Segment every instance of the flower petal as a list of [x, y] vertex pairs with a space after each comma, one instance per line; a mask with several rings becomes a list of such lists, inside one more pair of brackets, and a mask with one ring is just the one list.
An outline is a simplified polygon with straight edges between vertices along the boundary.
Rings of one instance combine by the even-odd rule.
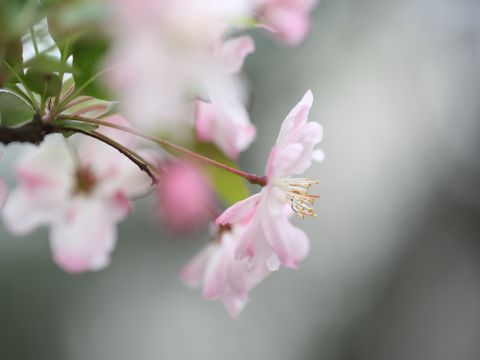
[[110, 261], [110, 254], [114, 247], [116, 239], [116, 223], [111, 217], [111, 208], [106, 204], [99, 200], [81, 198], [77, 198], [70, 205], [69, 209], [64, 215], [54, 223], [51, 229], [51, 245], [55, 262], [66, 271], [71, 272], [80, 272], [90, 270], [99, 270], [107, 266]]
[[268, 242], [278, 257], [280, 261], [285, 267], [296, 268], [301, 261], [307, 256], [310, 248], [309, 244], [309, 240], [306, 233], [290, 224], [289, 217], [291, 213], [291, 209], [286, 205], [281, 212], [273, 212], [263, 217], [263, 223], [264, 229]]
[[183, 281], [188, 287], [195, 288], [201, 286], [209, 260], [216, 248], [216, 245], [209, 244], [189, 261], [180, 271], [180, 276]]
[[211, 256], [205, 272], [204, 284], [202, 293], [205, 300], [213, 300], [221, 297], [224, 291], [227, 279], [228, 273], [228, 268], [230, 257], [225, 255], [221, 248], [218, 251], [214, 252]]
[[222, 64], [225, 68], [226, 72], [231, 74], [239, 72], [243, 66], [246, 56], [255, 51], [255, 45], [252, 38], [249, 36], [240, 36], [235, 38], [230, 39], [224, 42], [222, 47], [220, 57], [221, 55]]
[[3, 205], [7, 195], [8, 191], [8, 189], [5, 183], [1, 177], [0, 178], [0, 209], [1, 209]]
[[224, 213], [219, 216], [216, 220], [216, 225], [223, 225], [234, 224], [243, 221], [251, 215], [255, 210], [257, 205], [261, 198], [262, 193], [258, 193], [248, 198], [238, 202], [226, 209]]
[[276, 143], [278, 145], [281, 147], [290, 142], [291, 136], [302, 126], [307, 122], [309, 113], [313, 103], [313, 95], [311, 91], [312, 90], [308, 90], [303, 97], [297, 104], [289, 113], [283, 123]]
[[59, 208], [62, 208], [64, 199], [56, 197], [54, 193], [35, 192], [34, 195], [22, 186], [10, 192], [3, 209], [2, 216], [8, 231], [15, 235], [20, 236], [26, 235], [38, 227], [52, 222], [58, 212]]

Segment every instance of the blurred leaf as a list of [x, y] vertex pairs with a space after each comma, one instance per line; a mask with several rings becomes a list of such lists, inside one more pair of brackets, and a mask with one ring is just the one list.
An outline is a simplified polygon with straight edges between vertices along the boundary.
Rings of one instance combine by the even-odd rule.
[[67, 64], [62, 64], [60, 59], [50, 55], [41, 55], [32, 59], [29, 63], [29, 68], [45, 72], [63, 72], [65, 73], [72, 72], [72, 68]]
[[37, 0], [0, 0], [0, 43], [11, 38], [20, 36], [28, 29], [40, 20], [42, 16], [41, 6]]
[[60, 93], [62, 86], [61, 81], [58, 75], [53, 73], [35, 69], [30, 68], [25, 75], [25, 82], [29, 89], [41, 95], [45, 92], [48, 97], [56, 96]]
[[118, 112], [118, 102], [114, 102], [106, 100], [97, 99], [92, 97], [84, 96], [81, 103], [68, 108], [67, 110], [63, 111], [63, 114], [73, 114], [86, 117], [95, 119], [100, 118], [104, 118], [112, 115]]
[[92, 30], [100, 32], [101, 24], [103, 24], [107, 13], [106, 5], [101, 2], [83, 1], [48, 0], [46, 6], [50, 10], [47, 19], [50, 34], [61, 51], [65, 53], [64, 55], [70, 55], [73, 51], [73, 47], [68, 45], [74, 43], [76, 39], [80, 38], [86, 34], [92, 32]]
[[34, 112], [30, 106], [23, 100], [18, 96], [10, 92], [4, 90], [0, 90], [0, 117], [2, 126], [16, 126], [28, 121], [29, 121], [33, 118]]
[[[225, 170], [220, 169], [212, 166], [207, 166], [207, 174], [219, 196], [227, 205], [231, 205], [250, 196], [250, 192], [246, 180]], [[209, 143], [197, 142], [194, 147], [194, 151], [210, 158], [216, 161], [234, 168], [238, 168], [237, 164], [226, 156], [214, 145]]]
[[[86, 37], [73, 43], [73, 55], [74, 77], [77, 89], [79, 88], [98, 74], [101, 64], [108, 48], [108, 43], [102, 38], [95, 39], [91, 37]], [[104, 87], [100, 84], [99, 79], [96, 79], [83, 89], [82, 94], [101, 99], [110, 99], [110, 96]]]
[[0, 86], [6, 83], [17, 83], [18, 79], [12, 71], [2, 62], [4, 61], [17, 73], [22, 73], [23, 55], [23, 47], [22, 42], [20, 37], [12, 39], [7, 42], [3, 48], [0, 48]]
[[[90, 124], [67, 120], [57, 120], [53, 123], [61, 128], [76, 129], [84, 131], [89, 132], [96, 130], [99, 126], [95, 124]], [[74, 130], [70, 130], [63, 132], [63, 135], [68, 138], [76, 133]]]

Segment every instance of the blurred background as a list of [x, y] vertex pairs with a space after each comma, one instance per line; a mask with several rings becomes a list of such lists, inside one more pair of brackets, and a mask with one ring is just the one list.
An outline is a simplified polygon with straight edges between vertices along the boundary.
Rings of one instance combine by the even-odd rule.
[[[480, 2], [476, 0], [323, 0], [315, 10], [311, 38], [299, 49], [288, 49], [254, 31], [258, 51], [247, 59], [246, 72], [253, 88], [251, 115], [259, 130], [259, 139], [243, 157], [244, 168], [261, 173], [284, 116], [310, 87], [316, 99], [311, 117], [324, 125], [326, 161], [312, 170], [310, 176], [320, 179], [319, 219], [301, 222], [311, 238], [312, 252], [297, 271], [281, 270], [252, 292], [251, 301], [237, 321], [232, 321], [220, 303], [205, 303], [198, 292], [187, 290], [178, 279], [177, 271], [207, 240], [206, 232], [181, 241], [159, 230], [151, 220], [151, 203], [140, 200], [133, 215], [121, 225], [119, 241], [111, 266], [98, 274], [67, 275], [52, 263], [46, 229], [24, 239], [13, 238], [0, 226], [0, 359], [100, 360], [163, 359], [389, 360], [404, 359], [415, 360], [480, 359]], [[1, 164], [7, 169], [18, 148], [8, 147]]]

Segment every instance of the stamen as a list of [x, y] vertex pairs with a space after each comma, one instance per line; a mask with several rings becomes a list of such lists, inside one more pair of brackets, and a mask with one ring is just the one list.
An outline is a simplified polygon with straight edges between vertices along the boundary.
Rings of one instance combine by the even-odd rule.
[[276, 186], [285, 192], [287, 200], [291, 203], [292, 210], [303, 219], [307, 216], [314, 218], [317, 218], [313, 205], [316, 199], [320, 197], [319, 195], [315, 195], [309, 194], [309, 189], [314, 185], [319, 183], [319, 181], [313, 181], [308, 178], [279, 178], [274, 180], [274, 185]]
[[96, 180], [95, 176], [90, 168], [86, 167], [80, 167], [76, 169], [75, 176], [75, 185], [73, 193], [77, 195], [81, 194], [85, 195], [91, 193], [96, 185]]

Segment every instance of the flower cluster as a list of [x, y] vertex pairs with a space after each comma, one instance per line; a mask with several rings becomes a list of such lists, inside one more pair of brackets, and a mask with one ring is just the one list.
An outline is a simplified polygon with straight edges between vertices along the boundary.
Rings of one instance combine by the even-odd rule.
[[302, 99], [290, 112], [283, 123], [276, 143], [271, 151], [266, 170], [266, 183], [261, 192], [233, 205], [216, 219], [218, 240], [192, 260], [182, 272], [182, 276], [188, 284], [203, 284], [203, 294], [206, 299], [221, 298], [232, 315], [236, 317], [248, 300], [247, 293], [265, 277], [269, 271], [275, 271], [282, 265], [286, 267], [295, 268], [305, 258], [309, 251], [309, 241], [307, 235], [300, 229], [292, 225], [288, 220], [295, 212], [301, 217], [316, 215], [312, 206], [317, 196], [309, 193], [309, 188], [316, 182], [303, 178], [295, 178], [291, 176], [303, 173], [311, 164], [314, 159], [321, 159], [322, 153], [314, 148], [322, 139], [322, 127], [316, 122], [308, 122], [308, 116], [313, 100], [312, 92], [308, 91]]
[[[31, 27], [22, 33], [0, 28], [0, 143], [23, 142], [24, 146], [14, 168], [17, 184], [8, 195], [6, 186], [0, 176], [0, 206], [4, 223], [11, 234], [23, 236], [42, 226], [48, 226], [54, 262], [67, 272], [97, 271], [107, 266], [116, 243], [118, 224], [130, 214], [135, 198], [151, 195], [155, 198], [153, 218], [175, 234], [184, 234], [209, 225], [211, 229], [211, 240], [179, 273], [189, 287], [201, 287], [205, 300], [221, 299], [231, 316], [236, 318], [249, 300], [249, 292], [279, 267], [296, 268], [309, 252], [310, 244], [306, 233], [291, 223], [291, 216], [316, 217], [313, 205], [318, 196], [309, 191], [318, 182], [301, 177], [314, 160], [321, 161], [324, 154], [316, 148], [323, 136], [321, 125], [308, 119], [314, 99], [309, 90], [286, 117], [269, 156], [264, 177], [240, 170], [234, 161], [254, 142], [257, 133], [248, 113], [249, 94], [248, 83], [242, 71], [246, 58], [255, 51], [255, 43], [245, 30], [265, 30], [285, 46], [301, 45], [310, 31], [309, 17], [316, 0], [73, 0], [65, 6], [45, 5], [31, 21]], [[251, 196], [246, 182], [262, 187], [259, 193]], [[91, 18], [78, 17], [76, 11], [96, 15]], [[64, 19], [83, 19], [69, 23]], [[47, 21], [37, 21], [46, 14]]]

